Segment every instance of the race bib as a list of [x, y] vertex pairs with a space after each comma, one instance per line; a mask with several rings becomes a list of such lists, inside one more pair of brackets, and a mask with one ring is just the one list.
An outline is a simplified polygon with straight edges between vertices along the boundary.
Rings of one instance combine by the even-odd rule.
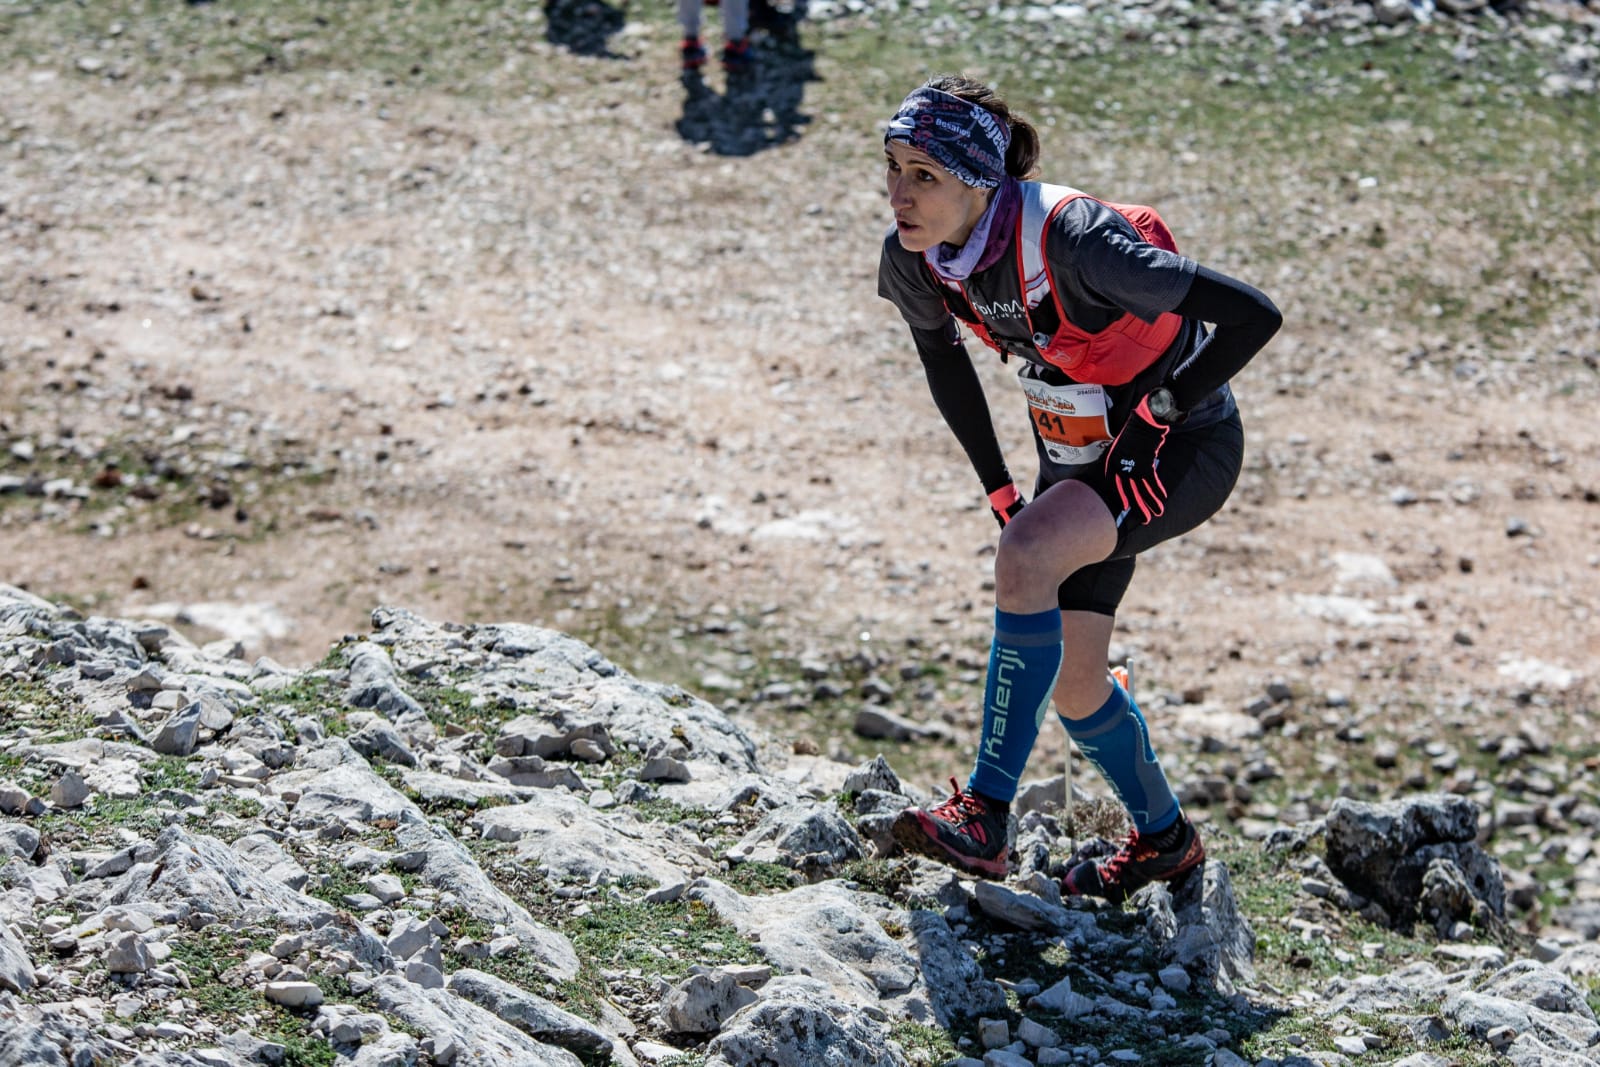
[[1101, 385], [1072, 383], [1056, 385], [1025, 376], [1019, 378], [1026, 394], [1034, 427], [1050, 460], [1061, 465], [1076, 465], [1101, 460], [1112, 440], [1108, 424], [1105, 393]]

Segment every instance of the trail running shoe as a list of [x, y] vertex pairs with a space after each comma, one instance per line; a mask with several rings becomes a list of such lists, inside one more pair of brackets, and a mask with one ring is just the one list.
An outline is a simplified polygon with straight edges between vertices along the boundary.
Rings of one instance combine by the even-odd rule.
[[735, 40], [730, 38], [725, 45], [721, 60], [724, 70], [730, 73], [739, 73], [747, 71], [753, 66], [754, 56], [748, 36]]
[[698, 37], [685, 37], [680, 48], [682, 66], [683, 70], [697, 70], [707, 62], [707, 51]]
[[1171, 880], [1203, 863], [1205, 859], [1204, 847], [1192, 823], [1180, 815], [1184, 827], [1172, 849], [1160, 851], [1148, 844], [1137, 831], [1131, 832], [1117, 853], [1105, 859], [1080, 863], [1067, 872], [1061, 883], [1062, 893], [1072, 896], [1092, 895], [1120, 904], [1141, 888], [1156, 880]]
[[995, 879], [1005, 878], [1009, 871], [1008, 812], [992, 810], [986, 802], [975, 794], [960, 788], [952, 777], [953, 795], [941, 804], [926, 810], [915, 808], [905, 809], [896, 819], [892, 827], [893, 836], [903, 849], [944, 862], [981, 877]]

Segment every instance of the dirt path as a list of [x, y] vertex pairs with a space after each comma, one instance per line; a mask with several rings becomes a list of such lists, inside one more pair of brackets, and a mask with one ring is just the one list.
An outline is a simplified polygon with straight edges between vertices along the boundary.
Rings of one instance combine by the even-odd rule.
[[[0, 71], [10, 135], [2, 153], [0, 385], [9, 401], [2, 441], [92, 457], [130, 438], [225, 472], [232, 502], [172, 522], [172, 504], [123, 499], [108, 511], [25, 498], [0, 509], [0, 578], [108, 615], [215, 602], [271, 606], [285, 630], [251, 639], [248, 651], [308, 663], [382, 602], [457, 621], [520, 619], [586, 632], [633, 634], [642, 665], [707, 654], [704, 632], [736, 619], [730, 651], [845, 649], [862, 634], [970, 660], [985, 649], [992, 525], [965, 462], [932, 408], [901, 325], [874, 291], [877, 244], [886, 216], [877, 184], [875, 134], [824, 53], [804, 94], [799, 140], [738, 158], [710, 152], [678, 135], [686, 113], [668, 48], [611, 67], [550, 47], [548, 92], [534, 100], [454, 99], [313, 74], [216, 87], [119, 83], [46, 69]], [[1541, 663], [1580, 675], [1558, 700], [1577, 703], [1600, 652], [1600, 453], [1582, 323], [1552, 326], [1545, 343], [1572, 342], [1566, 363], [1433, 349], [1426, 331], [1398, 337], [1325, 300], [1317, 271], [1302, 263], [1257, 279], [1287, 311], [1285, 332], [1237, 382], [1250, 435], [1247, 473], [1230, 507], [1202, 531], [1150, 555], [1125, 605], [1123, 637], [1156, 685], [1185, 692], [1222, 720], [1278, 678], [1309, 694], [1351, 694], [1373, 715], [1470, 704], [1509, 715]], [[1199, 162], [1170, 191], [1196, 254], [1224, 245], [1223, 218], [1206, 215], [1224, 164]], [[1015, 469], [1030, 475], [1019, 399], [1005, 369], [987, 358], [981, 367]], [[1105, 160], [1072, 180], [1088, 188], [1112, 178]]]

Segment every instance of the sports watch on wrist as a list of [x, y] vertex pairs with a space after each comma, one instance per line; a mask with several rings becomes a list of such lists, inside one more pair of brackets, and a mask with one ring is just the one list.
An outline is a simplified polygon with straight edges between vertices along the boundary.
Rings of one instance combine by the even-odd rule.
[[1152, 390], [1146, 397], [1149, 411], [1155, 420], [1164, 425], [1174, 425], [1182, 423], [1187, 418], [1187, 413], [1179, 410], [1176, 406], [1171, 391], [1163, 386]]

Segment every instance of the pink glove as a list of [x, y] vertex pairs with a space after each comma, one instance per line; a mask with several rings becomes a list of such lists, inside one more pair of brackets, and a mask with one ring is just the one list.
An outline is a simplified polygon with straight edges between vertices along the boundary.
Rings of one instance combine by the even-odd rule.
[[1140, 401], [1107, 452], [1105, 462], [1107, 484], [1101, 494], [1120, 527], [1124, 519], [1132, 515], [1138, 517], [1140, 524], [1147, 524], [1164, 513], [1167, 490], [1159, 476], [1160, 452], [1171, 428], [1156, 421], [1150, 411], [1147, 397]]
[[1015, 485], [1011, 483], [1000, 489], [988, 494], [991, 511], [1002, 529], [1021, 511], [1026, 502]]

